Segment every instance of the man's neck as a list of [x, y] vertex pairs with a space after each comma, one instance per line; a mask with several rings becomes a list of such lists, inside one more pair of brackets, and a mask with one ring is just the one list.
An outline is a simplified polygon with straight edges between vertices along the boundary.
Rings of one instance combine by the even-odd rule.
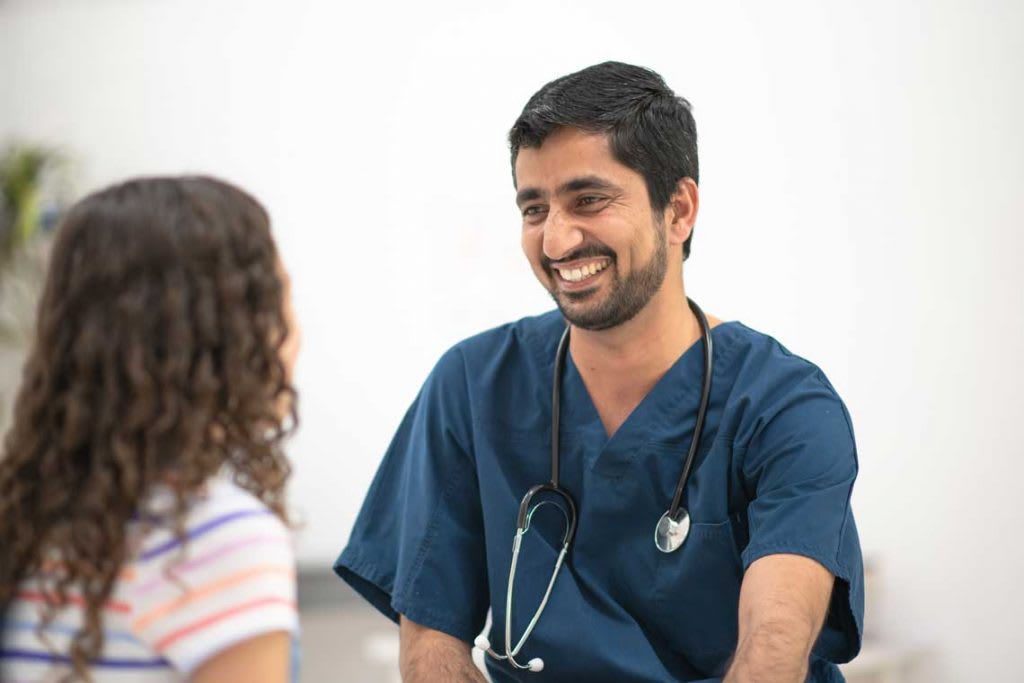
[[656, 294], [642, 311], [629, 321], [612, 329], [596, 331], [573, 328], [570, 345], [573, 361], [580, 373], [604, 424], [607, 433], [611, 436], [681, 355], [701, 337], [700, 325], [687, 303], [685, 291], [681, 283], [678, 287], [667, 287]]

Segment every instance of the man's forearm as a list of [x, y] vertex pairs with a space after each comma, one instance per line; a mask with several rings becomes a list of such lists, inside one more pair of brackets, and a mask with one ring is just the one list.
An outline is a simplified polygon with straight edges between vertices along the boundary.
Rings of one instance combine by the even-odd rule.
[[486, 679], [473, 662], [469, 644], [451, 636], [410, 621], [403, 616], [401, 622], [400, 655], [399, 659], [401, 676], [404, 683], [487, 683]]
[[468, 651], [442, 646], [433, 645], [418, 647], [408, 655], [400, 658], [401, 664], [400, 668], [403, 683], [487, 683], [486, 679], [473, 662]]
[[761, 625], [744, 636], [738, 645], [736, 653], [723, 683], [803, 683], [807, 678], [809, 657], [814, 635], [804, 624], [792, 623], [770, 623]]
[[798, 555], [778, 554], [763, 557], [753, 562], [746, 572], [741, 589], [738, 625], [739, 641], [734, 659], [725, 678], [725, 683], [803, 683], [807, 677], [810, 653], [823, 625], [835, 579], [829, 571], [815, 560]]

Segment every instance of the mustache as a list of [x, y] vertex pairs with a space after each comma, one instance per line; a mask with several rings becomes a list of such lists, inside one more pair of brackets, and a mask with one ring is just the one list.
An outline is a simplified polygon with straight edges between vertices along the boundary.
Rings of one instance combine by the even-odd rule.
[[543, 255], [541, 262], [543, 267], [550, 272], [555, 264], [569, 262], [580, 259], [599, 257], [606, 257], [614, 262], [615, 258], [614, 252], [607, 247], [595, 245], [589, 245], [576, 250], [557, 260], [553, 260]]

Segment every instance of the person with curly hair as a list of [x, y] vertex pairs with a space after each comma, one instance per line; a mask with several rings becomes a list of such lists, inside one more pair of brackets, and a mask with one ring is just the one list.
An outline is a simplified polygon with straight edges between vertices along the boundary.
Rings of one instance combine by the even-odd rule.
[[132, 179], [91, 195], [70, 209], [59, 229], [39, 310], [35, 341], [28, 358], [0, 466], [0, 681], [235, 681], [280, 683], [292, 676], [297, 627], [294, 559], [283, 492], [290, 468], [281, 444], [298, 423], [291, 374], [298, 348], [298, 333], [290, 302], [289, 282], [272, 237], [268, 215], [255, 199], [232, 185], [205, 176]]

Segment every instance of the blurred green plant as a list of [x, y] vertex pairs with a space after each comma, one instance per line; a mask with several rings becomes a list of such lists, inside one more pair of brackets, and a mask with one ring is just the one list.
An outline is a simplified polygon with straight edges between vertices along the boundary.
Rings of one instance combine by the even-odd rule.
[[21, 366], [34, 332], [37, 304], [45, 278], [50, 242], [50, 230], [55, 224], [67, 193], [66, 158], [56, 150], [42, 146], [21, 144], [8, 146], [0, 155], [0, 433], [5, 433], [10, 414], [10, 402], [19, 382]]
[[63, 157], [54, 150], [40, 146], [24, 145], [9, 147], [0, 159], [0, 256], [6, 261], [21, 247], [30, 242], [37, 233], [46, 227], [43, 211], [43, 194], [48, 174], [58, 170], [63, 164]]
[[38, 145], [16, 144], [8, 147], [0, 156], [0, 344], [23, 347], [31, 338], [36, 304], [44, 277], [49, 244], [48, 234], [55, 223], [66, 191], [66, 160], [57, 150]]

